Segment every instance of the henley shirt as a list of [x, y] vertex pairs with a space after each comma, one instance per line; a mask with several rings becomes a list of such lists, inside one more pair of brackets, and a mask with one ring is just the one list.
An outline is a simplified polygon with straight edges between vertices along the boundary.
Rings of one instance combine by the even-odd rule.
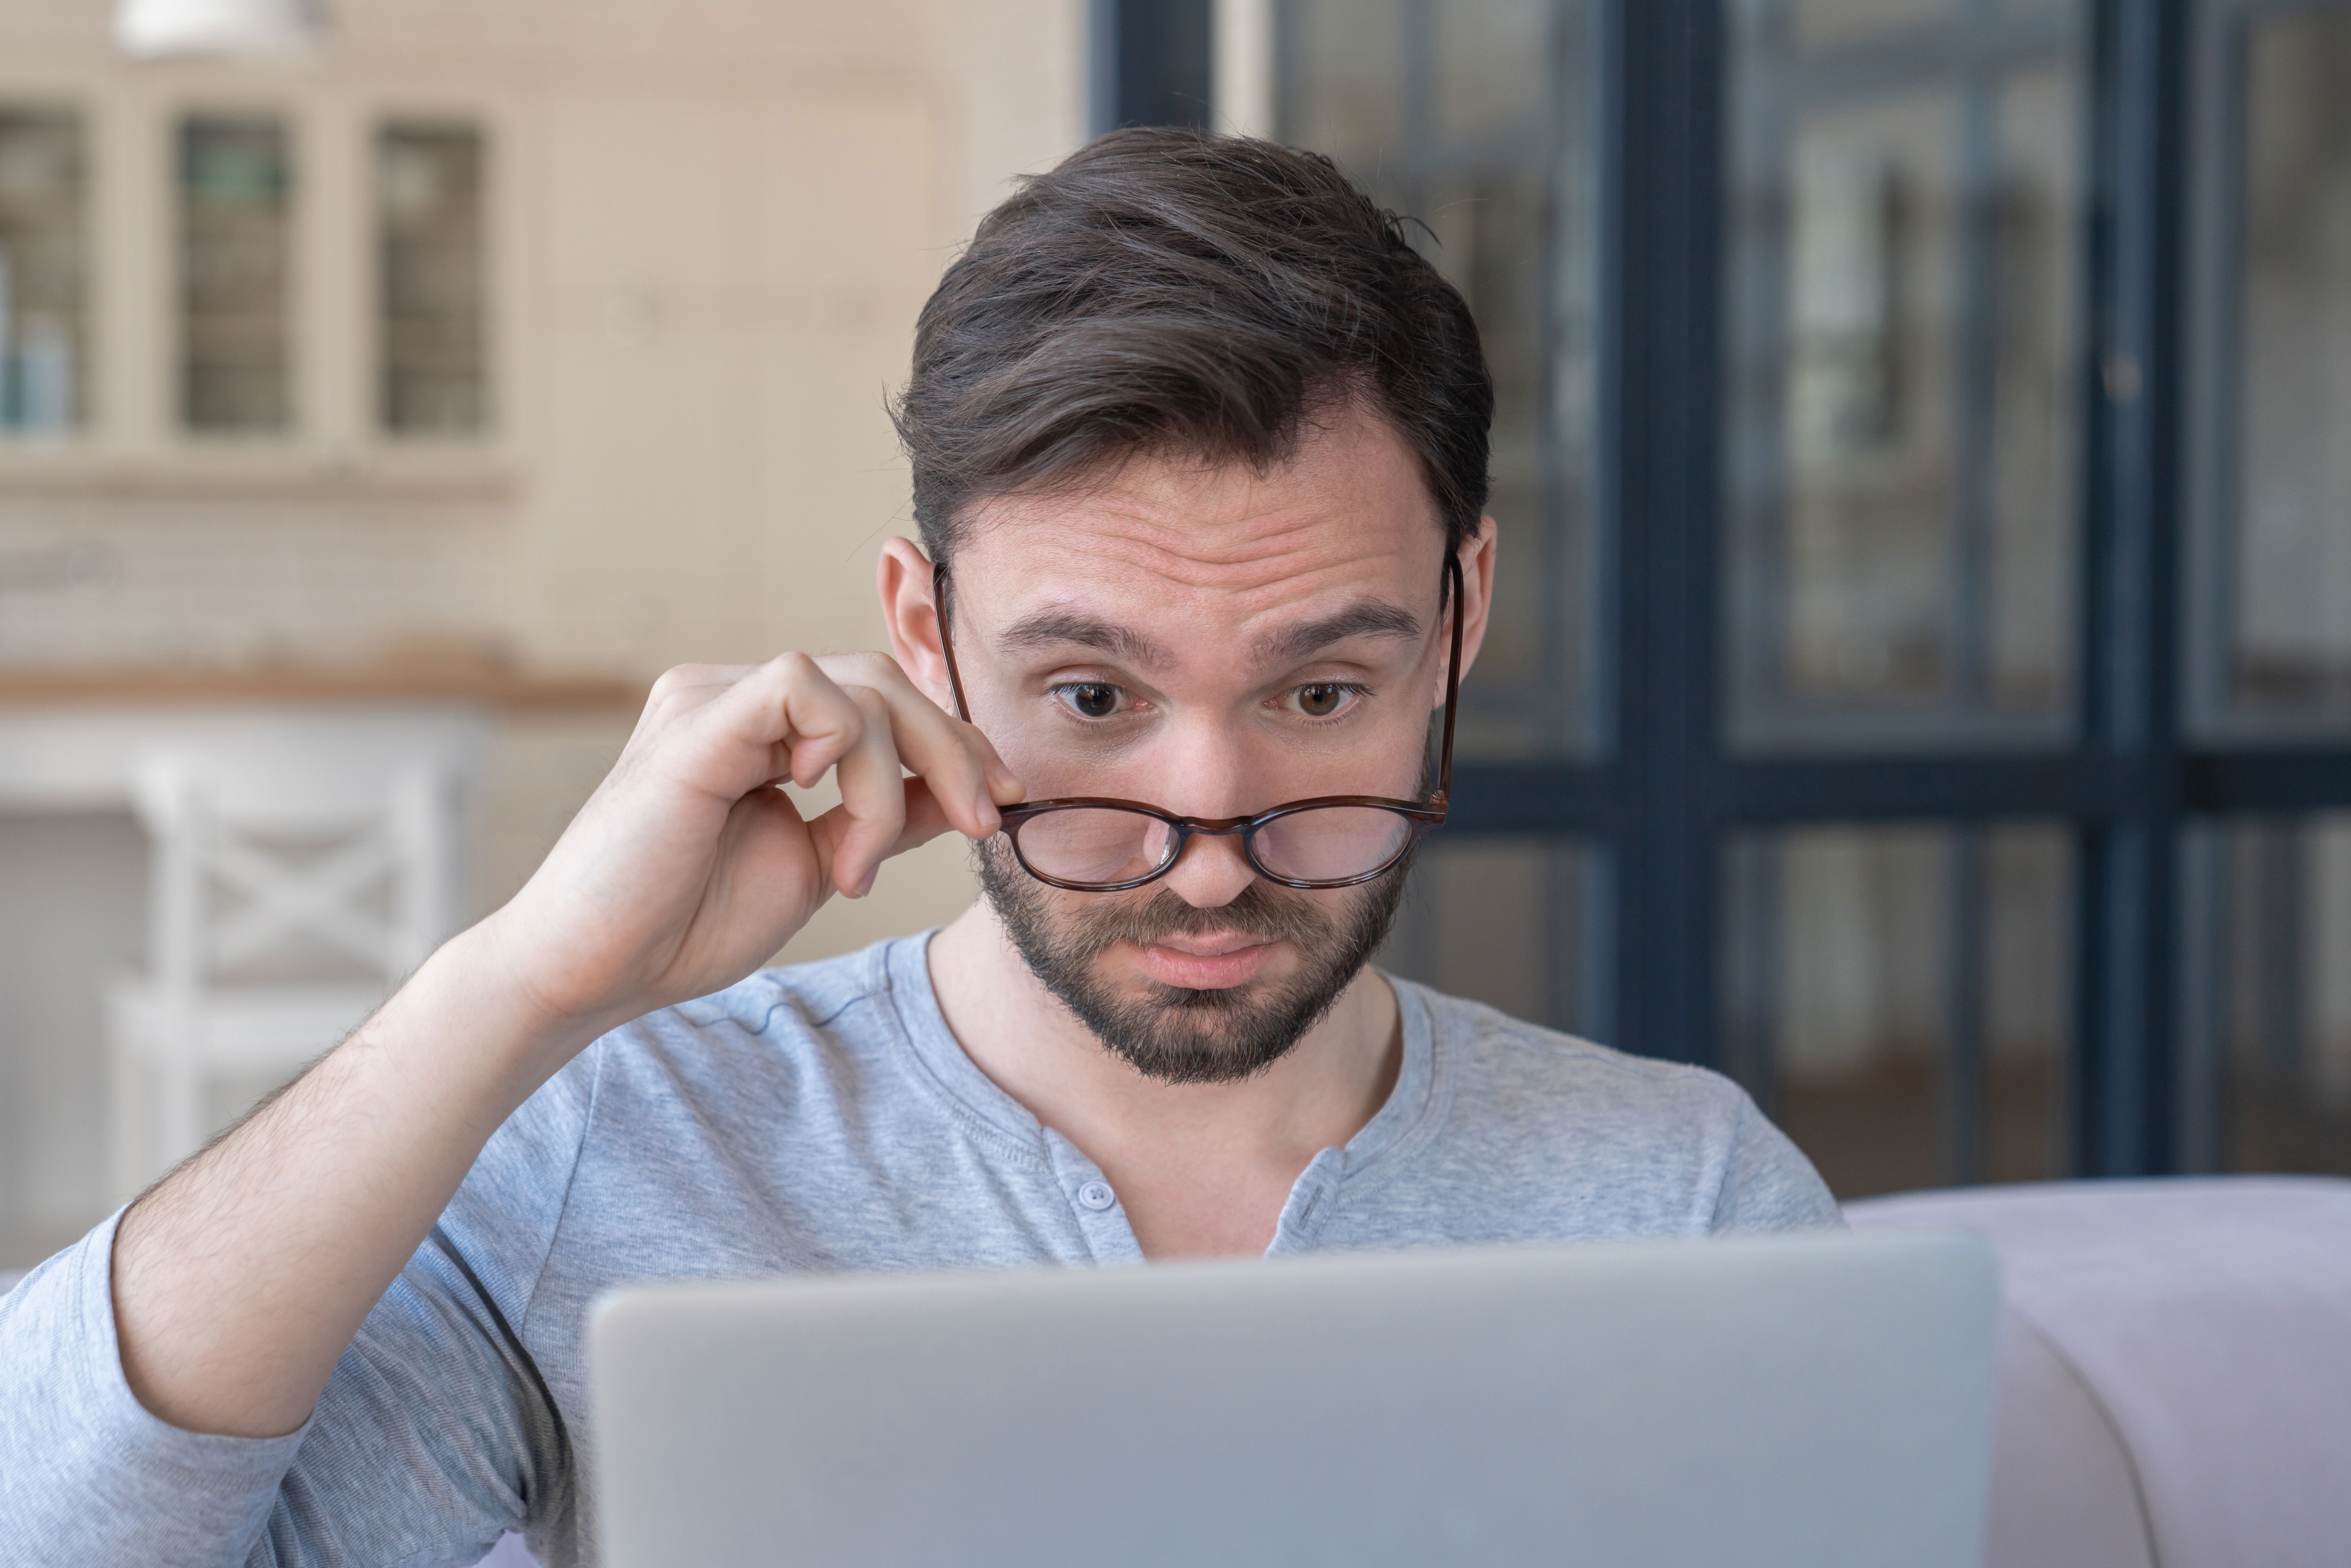
[[[986, 1078], [949, 1033], [929, 983], [926, 933], [822, 962], [762, 971], [724, 992], [647, 1016], [601, 1039], [541, 1088], [495, 1134], [438, 1224], [364, 1323], [299, 1431], [266, 1440], [188, 1433], [149, 1415], [126, 1385], [115, 1338], [109, 1270], [116, 1216], [0, 1297], [0, 1565], [367, 1564], [373, 1568], [473, 1563], [510, 1529], [555, 1568], [596, 1562], [583, 1323], [598, 1295], [635, 1281], [1142, 1262], [1136, 1238], [1103, 1172]], [[1354, 1138], [1311, 1159], [1285, 1203], [1269, 1253], [1788, 1229], [1840, 1224], [1832, 1197], [1805, 1158], [1730, 1082], [1704, 1070], [1629, 1056], [1396, 979], [1404, 1058], [1390, 1098]]]

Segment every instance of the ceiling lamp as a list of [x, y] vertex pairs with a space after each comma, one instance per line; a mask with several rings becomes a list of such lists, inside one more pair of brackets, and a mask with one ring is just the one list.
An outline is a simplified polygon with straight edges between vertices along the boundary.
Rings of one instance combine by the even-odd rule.
[[131, 57], [145, 59], [193, 56], [237, 57], [282, 57], [311, 53], [325, 40], [326, 20], [315, 0], [120, 0], [112, 27], [117, 43]]

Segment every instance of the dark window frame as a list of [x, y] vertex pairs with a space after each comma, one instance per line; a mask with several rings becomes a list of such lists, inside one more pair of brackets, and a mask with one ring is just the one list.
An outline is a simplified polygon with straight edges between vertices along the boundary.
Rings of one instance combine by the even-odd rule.
[[1605, 1003], [1593, 1032], [1646, 1055], [1735, 1067], [1725, 1004], [1725, 857], [1735, 833], [1799, 825], [1943, 821], [1968, 834], [2000, 821], [2062, 821], [2076, 844], [2068, 1166], [2079, 1176], [2149, 1175], [2211, 1163], [2220, 1109], [2212, 1085], [2184, 1068], [2192, 1007], [2184, 865], [2207, 819], [2351, 806], [2351, 745], [2319, 735], [2305, 745], [2191, 732], [2184, 726], [2188, 423], [2184, 368], [2189, 322], [2190, 0], [2096, 0], [2091, 9], [2089, 212], [2074, 723], [2066, 737], [2037, 744], [1762, 756], [1733, 749], [1724, 707], [1726, 493], [1722, 468], [1729, 64], [1726, 0], [1602, 0], [1600, 352], [1595, 511], [1606, 745], [1597, 759], [1460, 763], [1449, 835], [1562, 835], [1595, 847], [1610, 906]]

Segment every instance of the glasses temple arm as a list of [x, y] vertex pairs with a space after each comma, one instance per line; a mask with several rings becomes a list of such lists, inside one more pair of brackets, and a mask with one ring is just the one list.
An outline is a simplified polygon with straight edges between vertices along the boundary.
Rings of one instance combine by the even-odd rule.
[[943, 559], [935, 564], [933, 572], [935, 608], [943, 653], [955, 701], [955, 713], [957, 719], [969, 723], [969, 716], [960, 679], [948, 626], [948, 578], [946, 562]]
[[1463, 634], [1464, 580], [1458, 556], [1448, 549], [1447, 562], [1452, 606], [1447, 693], [1443, 716], [1439, 777], [1433, 804], [1443, 805], [1449, 803], [1450, 785]]

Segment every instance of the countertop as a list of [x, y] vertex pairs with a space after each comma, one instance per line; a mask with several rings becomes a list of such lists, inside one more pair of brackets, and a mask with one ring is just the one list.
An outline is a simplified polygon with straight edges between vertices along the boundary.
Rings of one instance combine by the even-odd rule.
[[0, 706], [204, 704], [214, 703], [386, 706], [454, 703], [511, 710], [636, 709], [645, 698], [644, 685], [605, 674], [528, 671], [492, 666], [381, 664], [344, 666], [165, 667], [0, 667]]

